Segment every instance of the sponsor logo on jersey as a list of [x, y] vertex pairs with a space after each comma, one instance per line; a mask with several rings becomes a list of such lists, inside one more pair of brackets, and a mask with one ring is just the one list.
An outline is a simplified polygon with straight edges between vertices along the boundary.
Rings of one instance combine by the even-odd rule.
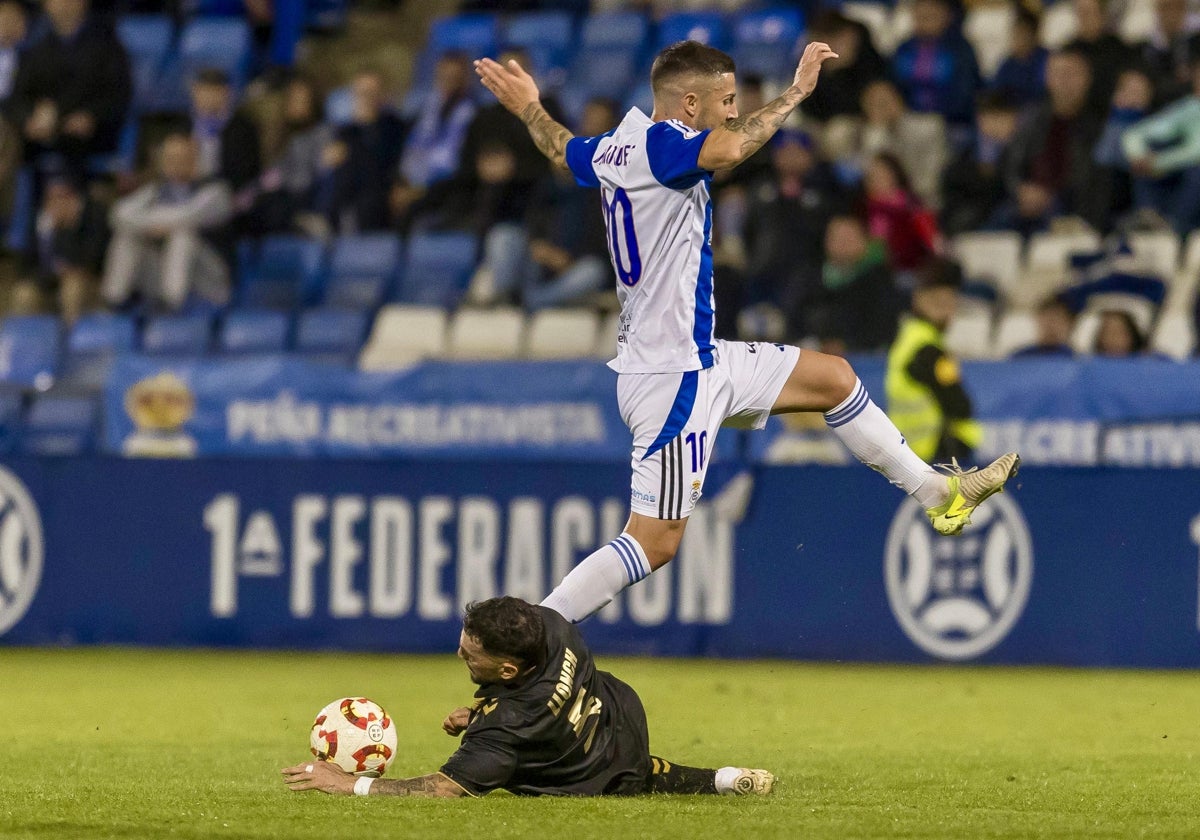
[[1022, 614], [1029, 595], [1033, 571], [1033, 552], [1029, 529], [1017, 504], [1009, 496], [995, 496], [973, 513], [971, 526], [959, 537], [943, 537], [934, 532], [920, 504], [910, 498], [900, 506], [887, 536], [884, 566], [886, 589], [891, 608], [904, 633], [922, 650], [941, 659], [956, 661], [972, 659], [992, 649], [1006, 637]]
[[0, 466], [0, 635], [6, 632], [22, 618], [35, 597], [40, 582], [44, 557], [42, 524], [35, 504], [26, 487], [17, 476]]

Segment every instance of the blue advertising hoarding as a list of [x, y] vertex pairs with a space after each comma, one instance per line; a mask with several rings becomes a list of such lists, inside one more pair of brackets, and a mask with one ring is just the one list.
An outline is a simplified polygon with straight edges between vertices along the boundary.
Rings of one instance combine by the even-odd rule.
[[[462, 604], [501, 593], [539, 600], [569, 567], [619, 531], [627, 512], [627, 467], [605, 464], [259, 459], [163, 461], [98, 457], [87, 459], [9, 459], [0, 470], [0, 644], [116, 643], [448, 652], [455, 647]], [[1026, 468], [1008, 493], [993, 498], [960, 540], [936, 537], [914, 505], [869, 469], [765, 466], [730, 477], [707, 495], [691, 519], [680, 556], [587, 623], [585, 633], [598, 650], [612, 653], [913, 662], [936, 660], [1153, 667], [1200, 667], [1200, 471]]]
[[[618, 412], [615, 394], [616, 375], [598, 361], [458, 363], [426, 362], [397, 373], [367, 373], [280, 356], [244, 359], [172, 359], [132, 355], [118, 359], [105, 395], [105, 450], [115, 454], [141, 455], [264, 456], [542, 460], [624, 463], [631, 440]], [[1200, 468], [1200, 363], [1149, 359], [1036, 359], [964, 364], [964, 378], [985, 431], [980, 460], [1017, 449], [1029, 465]], [[752, 435], [747, 450], [755, 460], [776, 463], [809, 459], [805, 438], [814, 434], [810, 428], [797, 432], [776, 418], [765, 433]], [[855, 368], [870, 393], [882, 400], [884, 361], [876, 357], [855, 359]], [[820, 460], [847, 461], [848, 455], [829, 438]], [[729, 445], [737, 433], [726, 432], [721, 445]]]

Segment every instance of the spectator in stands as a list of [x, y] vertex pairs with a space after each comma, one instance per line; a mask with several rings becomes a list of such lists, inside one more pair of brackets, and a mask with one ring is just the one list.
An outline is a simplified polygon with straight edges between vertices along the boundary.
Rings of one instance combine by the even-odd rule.
[[1094, 161], [1092, 150], [1102, 131], [1103, 119], [1089, 107], [1090, 62], [1078, 49], [1066, 48], [1052, 55], [1048, 61], [1046, 78], [1047, 96], [1027, 117], [1014, 138], [1005, 177], [1008, 200], [993, 222], [998, 226], [1014, 228], [1026, 234], [1044, 227], [1056, 216], [1077, 215], [1098, 230], [1106, 230], [1112, 225], [1109, 217], [1111, 185], [1109, 171]]
[[1155, 84], [1157, 105], [1167, 104], [1191, 92], [1191, 69], [1194, 61], [1200, 57], [1200, 16], [1189, 12], [1187, 0], [1155, 0], [1156, 25], [1149, 39], [1142, 47], [1141, 58]]
[[[803, 329], [802, 315], [805, 304], [817, 287], [823, 255], [824, 231], [829, 219], [845, 204], [832, 172], [817, 158], [812, 139], [807, 133], [796, 129], [781, 129], [770, 142], [774, 176], [750, 190], [747, 210], [741, 235], [746, 256], [744, 287], [736, 308], [767, 302], [778, 305], [792, 321], [790, 332], [800, 334]], [[727, 278], [723, 275], [719, 288]]]
[[[801, 103], [800, 110], [804, 115], [823, 122], [838, 116], [861, 116], [861, 97], [867, 85], [888, 75], [887, 63], [873, 45], [869, 30], [862, 23], [849, 19], [837, 11], [831, 10], [822, 13], [812, 25], [811, 40], [827, 42], [839, 57], [826, 62], [822, 69], [821, 83], [806, 100]], [[739, 98], [739, 112], [751, 114], [751, 110]]]
[[1107, 109], [1112, 97], [1119, 74], [1134, 65], [1137, 59], [1137, 51], [1125, 44], [1115, 32], [1116, 22], [1115, 5], [1109, 0], [1072, 0], [1077, 22], [1076, 38], [1067, 46], [1083, 55], [1090, 65], [1092, 82], [1090, 93], [1090, 104], [1096, 111], [1103, 112]]
[[1099, 323], [1092, 350], [1095, 355], [1110, 358], [1124, 358], [1141, 354], [1146, 351], [1148, 344], [1146, 337], [1139, 327], [1131, 313], [1122, 309], [1104, 309], [1099, 314]]
[[1005, 195], [1004, 179], [1012, 142], [1017, 130], [1019, 116], [1017, 103], [1004, 92], [991, 91], [981, 94], [977, 104], [976, 131], [974, 143], [959, 152], [941, 174], [941, 224], [944, 232], [951, 236], [985, 227], [1003, 202]]
[[229, 76], [223, 69], [207, 68], [200, 71], [190, 85], [190, 130], [199, 152], [198, 162], [200, 178], [222, 178], [236, 194], [257, 178], [261, 169], [261, 145], [257, 124], [250, 116], [235, 107], [235, 96]]
[[14, 290], [14, 308], [21, 311], [40, 311], [42, 298], [53, 297], [60, 315], [69, 323], [74, 322], [84, 310], [94, 293], [108, 241], [109, 233], [104, 209], [90, 199], [83, 184], [69, 174], [51, 176], [44, 187], [27, 279], [22, 280]]
[[526, 216], [534, 185], [517, 180], [516, 157], [507, 145], [498, 143], [481, 146], [471, 168], [462, 170], [452, 178], [437, 182], [413, 209], [413, 228], [421, 230], [453, 230], [469, 232], [482, 242], [497, 225], [519, 225]]
[[974, 119], [974, 100], [982, 82], [974, 49], [963, 36], [952, 0], [915, 0], [913, 7], [913, 36], [898, 47], [892, 59], [892, 74], [910, 107], [915, 111], [941, 114], [954, 135], [969, 133]]
[[808, 332], [820, 339], [822, 351], [843, 355], [848, 352], [869, 352], [885, 350], [895, 338], [899, 316], [903, 309], [902, 297], [896, 290], [883, 242], [869, 237], [861, 219], [853, 215], [840, 215], [832, 218], [826, 228], [824, 245], [825, 255], [820, 285], [808, 310]]
[[1051, 296], [1039, 305], [1036, 313], [1037, 335], [1034, 343], [1016, 350], [1011, 355], [1015, 358], [1041, 356], [1073, 356], [1074, 352], [1070, 342], [1076, 319], [1075, 312], [1059, 296]]
[[229, 269], [220, 247], [233, 213], [231, 189], [224, 181], [200, 176], [199, 150], [193, 136], [177, 133], [168, 135], [159, 149], [159, 178], [114, 204], [110, 218], [115, 235], [107, 253], [102, 290], [105, 301], [115, 308], [127, 304], [135, 293], [141, 292], [142, 298], [171, 311], [180, 310], [191, 291], [212, 303], [223, 304], [229, 296]]
[[389, 197], [396, 180], [396, 171], [405, 133], [404, 123], [386, 106], [386, 89], [383, 76], [375, 70], [361, 70], [352, 81], [352, 120], [336, 129], [334, 141], [327, 145], [321, 155], [317, 205], [335, 231], [347, 233], [387, 229], [391, 221]]
[[[603, 217], [596, 206], [594, 195], [578, 189], [570, 172], [564, 169], [555, 169], [552, 178], [539, 181], [523, 223], [503, 222], [492, 227], [484, 240], [484, 258], [471, 283], [469, 298], [475, 304], [488, 305], [501, 301], [510, 302], [517, 297], [528, 310], [579, 303], [612, 285], [612, 268], [609, 259]], [[606, 99], [593, 99], [585, 105], [580, 124], [580, 136], [600, 136], [614, 127], [619, 120], [616, 104]]]
[[435, 67], [433, 89], [424, 101], [404, 145], [400, 160], [400, 182], [393, 195], [393, 209], [399, 215], [409, 208], [435, 182], [451, 176], [459, 167], [460, 153], [468, 128], [476, 113], [476, 105], [469, 92], [473, 76], [469, 57], [458, 51], [449, 51], [440, 56]]
[[277, 158], [265, 169], [258, 182], [258, 192], [254, 214], [260, 221], [260, 229], [266, 232], [283, 232], [303, 230], [311, 235], [320, 236], [328, 233], [328, 227], [319, 223], [315, 214], [315, 190], [321, 168], [322, 153], [334, 140], [334, 130], [324, 122], [322, 98], [312, 80], [301, 75], [290, 79], [284, 89], [282, 150]]
[[1134, 177], [1134, 199], [1137, 206], [1155, 211], [1183, 236], [1200, 224], [1200, 56], [1193, 64], [1193, 93], [1130, 127], [1122, 134], [1121, 145]]
[[938, 180], [946, 162], [947, 146], [944, 121], [939, 115], [914, 113], [908, 109], [894, 84], [886, 80], [879, 80], [867, 85], [862, 100], [863, 119], [837, 118], [830, 122], [825, 133], [825, 152], [830, 158], [838, 161], [840, 170], [863, 172], [872, 157], [887, 152], [898, 158], [909, 175], [915, 191], [925, 203], [935, 206], [939, 203]]
[[86, 175], [87, 156], [114, 152], [129, 108], [132, 92], [129, 62], [124, 48], [106, 21], [89, 15], [88, 0], [44, 0], [49, 28], [20, 58], [8, 108], [9, 116], [25, 138], [25, 157], [28, 161], [45, 152], [58, 152], [69, 169], [78, 176]]
[[940, 237], [936, 218], [914, 193], [904, 167], [895, 155], [882, 153], [873, 158], [867, 168], [864, 179], [865, 216], [870, 234], [885, 243], [891, 266], [899, 273], [897, 280], [902, 289], [909, 291], [912, 286], [912, 274], [933, 256], [940, 246]]
[[[494, 101], [479, 108], [467, 128], [459, 156], [460, 162], [475, 161], [481, 146], [488, 144], [503, 144], [511, 150], [516, 160], [518, 179], [531, 183], [546, 177], [550, 170], [548, 161], [538, 150], [523, 122], [498, 102]], [[498, 60], [503, 64], [515, 59], [527, 72], [532, 72], [532, 66], [528, 52], [518, 49], [508, 49], [500, 53]], [[553, 96], [547, 95], [541, 101], [552, 118], [560, 122], [566, 122], [561, 110]]]
[[27, 19], [24, 7], [13, 0], [4, 0], [0, 5], [0, 219], [7, 219], [11, 216], [16, 173], [22, 162], [22, 143], [20, 129], [10, 118], [8, 113], [22, 47], [27, 34]]
[[888, 414], [916, 454], [927, 462], [948, 461], [952, 458], [969, 460], [982, 439], [982, 428], [974, 419], [971, 401], [963, 385], [958, 362], [944, 346], [944, 333], [957, 310], [962, 281], [961, 269], [953, 262], [936, 258], [922, 269], [912, 298], [910, 315], [902, 321], [897, 338], [889, 350], [885, 380]]
[[1023, 4], [1018, 6], [1011, 29], [1009, 51], [1008, 55], [1000, 65], [990, 87], [1005, 94], [1021, 106], [1037, 102], [1044, 94], [1045, 68], [1049, 53], [1040, 43], [1040, 16]]
[[[1130, 163], [1126, 157], [1122, 145], [1122, 139], [1127, 130], [1145, 117], [1152, 105], [1154, 94], [1153, 84], [1147, 74], [1140, 68], [1132, 68], [1122, 72], [1118, 79], [1107, 121], [1093, 152], [1095, 161], [1110, 172], [1112, 189], [1111, 214], [1121, 217], [1133, 203]], [[1151, 213], [1150, 222], [1155, 226], [1162, 224], [1162, 216]]]

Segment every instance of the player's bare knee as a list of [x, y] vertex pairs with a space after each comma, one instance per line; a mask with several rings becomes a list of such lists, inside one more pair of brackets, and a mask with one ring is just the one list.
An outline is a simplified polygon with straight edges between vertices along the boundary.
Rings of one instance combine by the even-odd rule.
[[829, 408], [833, 408], [850, 396], [855, 387], [857, 376], [849, 362], [842, 356], [826, 356], [826, 361], [823, 367], [825, 373], [823, 385], [829, 402]]
[[678, 550], [686, 524], [686, 519], [672, 520], [662, 520], [633, 513], [624, 531], [636, 540], [646, 555], [649, 566], [652, 570], [660, 568], [670, 561]]

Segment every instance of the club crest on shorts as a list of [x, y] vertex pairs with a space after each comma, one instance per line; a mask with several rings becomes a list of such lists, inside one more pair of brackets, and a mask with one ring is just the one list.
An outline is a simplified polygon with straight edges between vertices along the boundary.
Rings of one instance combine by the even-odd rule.
[[32, 602], [40, 584], [44, 555], [43, 533], [39, 513], [26, 487], [17, 476], [0, 466], [0, 635], [6, 632], [22, 618]]
[[888, 532], [884, 560], [885, 583], [890, 606], [904, 633], [922, 650], [943, 660], [959, 661], [974, 658], [995, 647], [1012, 629], [1027, 604], [1033, 573], [1032, 542], [1027, 524], [1017, 504], [1008, 496], [996, 495], [972, 514], [972, 526], [960, 537], [942, 537], [931, 528], [922, 506], [911, 497], [901, 504]]
[[701, 482], [695, 479], [692, 483], [692, 491], [690, 497], [691, 504], [695, 504], [698, 500], [701, 494]]

